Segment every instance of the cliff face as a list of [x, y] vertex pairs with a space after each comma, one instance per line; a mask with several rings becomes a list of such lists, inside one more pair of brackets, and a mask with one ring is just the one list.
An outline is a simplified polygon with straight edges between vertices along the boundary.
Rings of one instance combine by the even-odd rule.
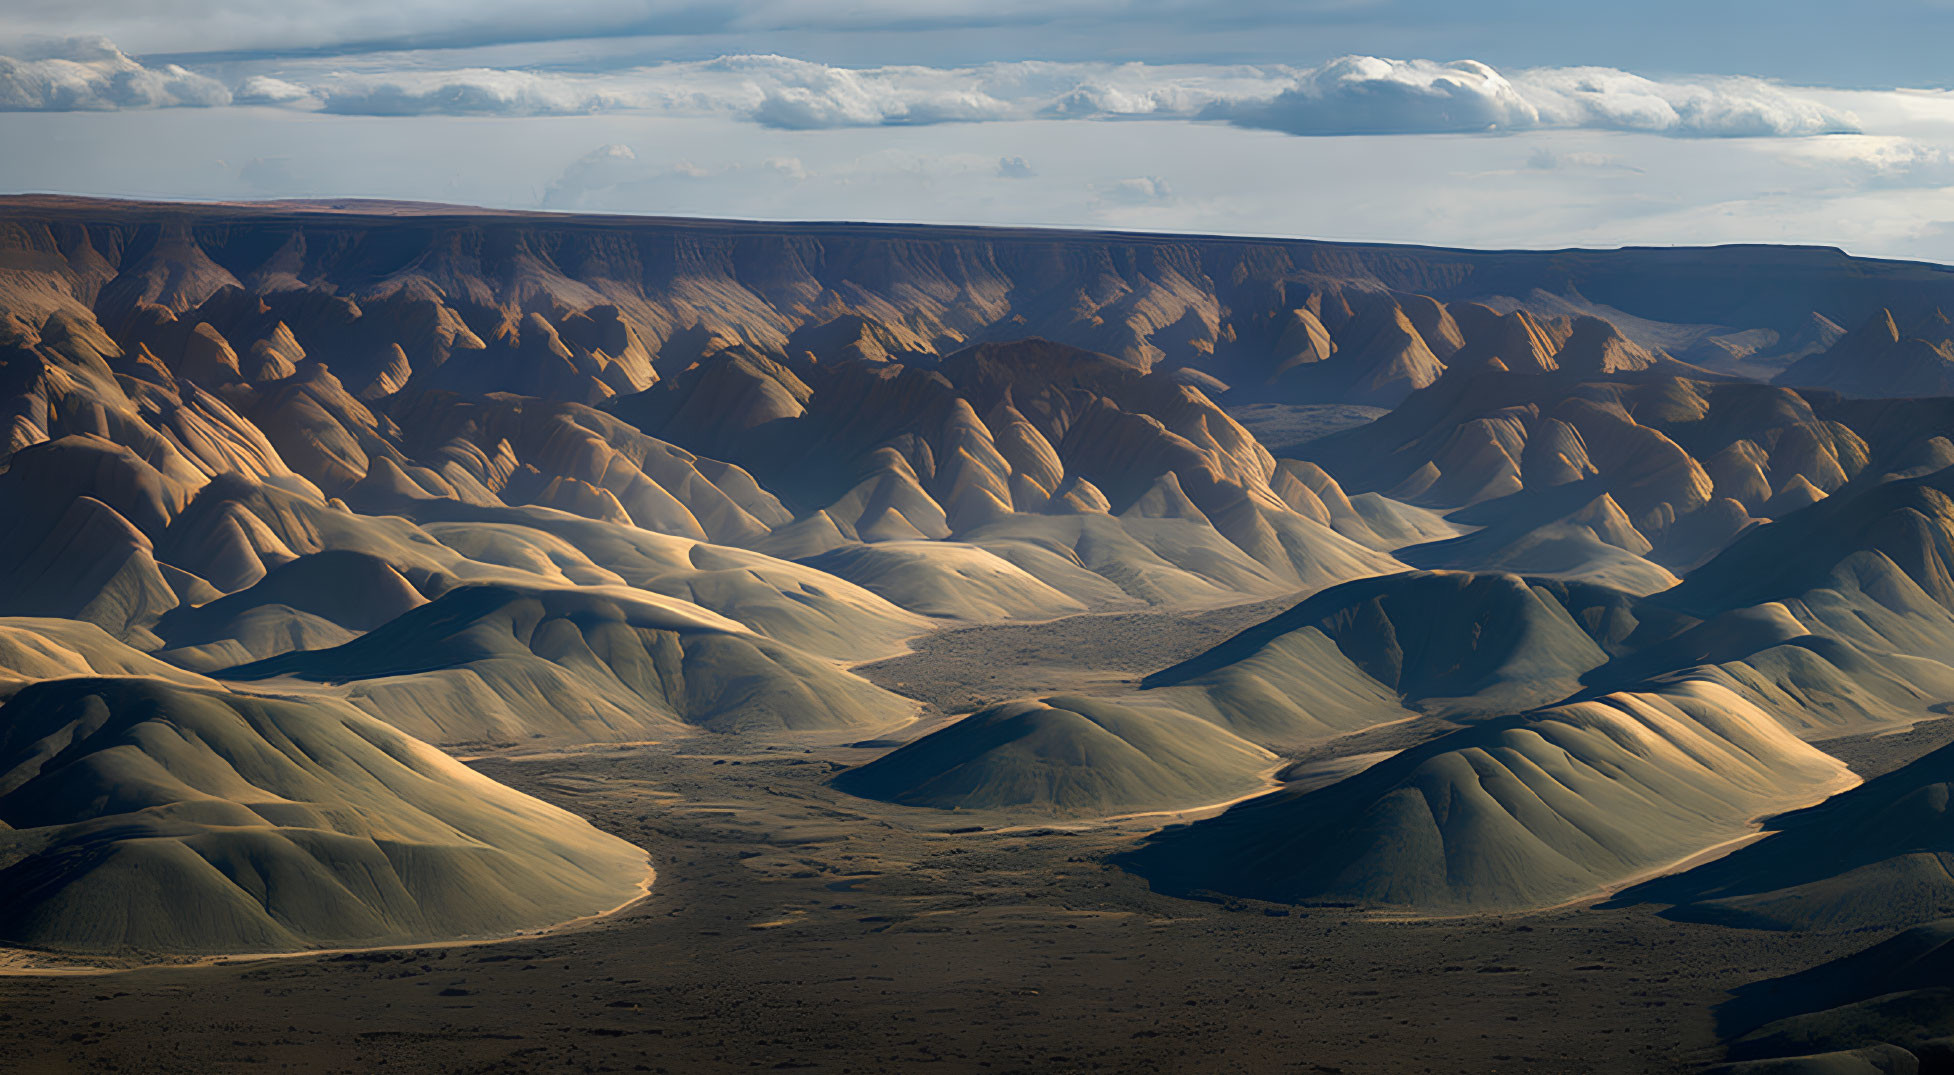
[[[330, 552], [364, 553], [445, 581], [623, 582], [701, 604], [773, 637], [831, 656], [869, 655], [915, 626], [909, 613], [1025, 606], [1022, 594], [1048, 594], [1061, 608], [1194, 603], [1322, 585], [1399, 566], [1365, 522], [1300, 485], [1210, 396], [1229, 389], [1213, 377], [1185, 379], [1169, 354], [1214, 361], [1233, 296], [1303, 290], [1294, 262], [1244, 242], [1211, 252], [1198, 242], [828, 226], [786, 227], [371, 210], [358, 213], [254, 207], [169, 207], [15, 200], [0, 231], [0, 415], [7, 421], [0, 497], [18, 509], [0, 539], [37, 573], [0, 599], [6, 611], [86, 617], [144, 648], [196, 648], [198, 666], [339, 639], [347, 625], [288, 612], [278, 626], [255, 622], [241, 653], [161, 624], [167, 612], [245, 590], [294, 559]], [[1415, 320], [1373, 282], [1321, 283], [1306, 300], [1347, 333], [1395, 328], [1394, 346], [1353, 350], [1344, 365], [1382, 355], [1365, 392], [1410, 391], [1437, 376], [1451, 322], [1436, 301], [1411, 302]], [[842, 577], [791, 565], [853, 546], [953, 539], [962, 547], [914, 546], [829, 559]], [[1320, 368], [1340, 365], [1324, 329]], [[830, 615], [845, 607], [857, 629], [838, 629]]]
[[[1936, 267], [1853, 259], [1831, 249], [1727, 247], [1703, 250], [1480, 252], [1274, 240], [848, 224], [780, 224], [444, 211], [437, 207], [163, 206], [17, 197], [0, 203], [0, 291], [15, 314], [87, 305], [116, 330], [154, 305], [179, 316], [233, 285], [253, 294], [317, 290], [387, 316], [418, 375], [446, 349], [497, 351], [498, 340], [564, 359], [601, 351], [623, 368], [598, 377], [615, 390], [643, 386], [642, 350], [669, 364], [740, 343], [779, 356], [814, 347], [946, 353], [965, 343], [1039, 336], [1139, 363], [1212, 367], [1227, 383], [1271, 381], [1285, 364], [1331, 357], [1307, 345], [1324, 328], [1351, 360], [1326, 385], [1387, 402], [1427, 380], [1463, 342], [1452, 319], [1431, 302], [1546, 294], [1682, 329], [1635, 341], [1685, 348], [1677, 357], [1707, 361], [1723, 354], [1722, 338], [1759, 328], [1782, 349], [1794, 345], [1816, 315], [1856, 325], [1884, 307], [1923, 313], [1954, 298], [1954, 277]], [[1377, 308], [1388, 293], [1423, 296], [1400, 311]], [[544, 340], [526, 313], [541, 313], [563, 338]], [[825, 334], [807, 331], [842, 317], [858, 319]], [[571, 312], [586, 315], [572, 331], [558, 323]]]
[[[1427, 555], [1424, 566], [1495, 566], [1659, 589], [1674, 579], [1641, 556], [1684, 567], [1709, 557], [1753, 518], [1782, 514], [1834, 490], [1865, 465], [1866, 447], [1789, 391], [1760, 418], [1717, 375], [1676, 356], [1713, 358], [1741, 334], [1749, 363], [1811, 347], [1809, 326], [1938, 303], [1951, 278], [1939, 269], [1797, 248], [1480, 253], [1295, 241], [842, 224], [773, 224], [494, 213], [384, 204], [168, 206], [20, 197], [0, 202], [0, 458], [21, 513], [0, 539], [36, 564], [66, 564], [85, 546], [95, 567], [17, 588], [8, 611], [87, 616], [137, 643], [168, 609], [239, 591], [291, 559], [329, 550], [381, 552], [402, 540], [371, 519], [452, 525], [550, 513], [804, 562], [858, 544], [959, 541], [995, 557], [977, 594], [961, 552], [832, 556], [856, 581], [909, 611], [1014, 606], [1003, 594], [1059, 592], [1068, 606], [1183, 603], [1324, 584], [1398, 567], [1376, 526], [1343, 503], [1339, 482], [1444, 509], [1494, 502], [1508, 527]], [[1220, 404], [1248, 401], [1402, 403], [1391, 419], [1316, 448], [1320, 481], [1283, 468]], [[773, 631], [839, 653], [828, 629], [796, 616]], [[477, 556], [421, 555], [426, 570], [472, 580]], [[661, 563], [630, 578], [678, 595], [680, 574]], [[324, 528], [320, 510], [357, 520]], [[1727, 422], [1710, 400], [1738, 401]]]

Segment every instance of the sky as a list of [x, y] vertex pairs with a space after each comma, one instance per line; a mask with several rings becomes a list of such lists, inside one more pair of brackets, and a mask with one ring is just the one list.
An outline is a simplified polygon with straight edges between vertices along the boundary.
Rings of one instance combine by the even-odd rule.
[[1954, 0], [1870, 0], [1853, 7], [1793, 0], [1552, 4], [1530, 0], [857, 0], [524, 0], [7, 0], [0, 39], [0, 190], [204, 200], [369, 197], [559, 211], [1027, 225], [1290, 236], [1498, 248], [1769, 242], [1831, 244], [1858, 254], [1954, 262], [1954, 70], [1938, 55], [1954, 29]]

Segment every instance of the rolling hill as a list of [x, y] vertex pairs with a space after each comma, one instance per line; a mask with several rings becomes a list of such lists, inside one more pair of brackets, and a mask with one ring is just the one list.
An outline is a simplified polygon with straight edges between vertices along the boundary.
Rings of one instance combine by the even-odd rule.
[[648, 876], [644, 853], [560, 809], [509, 790], [344, 703], [277, 699], [180, 686], [153, 678], [54, 679], [19, 690], [0, 712], [0, 937], [13, 944], [75, 952], [194, 953], [272, 951], [492, 936], [534, 929], [609, 910], [635, 896]]
[[1248, 793], [1264, 785], [1260, 775], [1274, 763], [1275, 756], [1192, 716], [1171, 711], [1129, 707], [1078, 696], [1056, 696], [989, 707], [834, 778], [835, 787], [863, 797], [948, 810], [1028, 810], [1061, 815], [1106, 815], [1207, 805]]
[[1272, 794], [1236, 807], [1219, 817], [1163, 834], [1120, 861], [1168, 892], [1207, 890], [1282, 902], [1338, 903], [1422, 913], [1458, 914], [1537, 909], [1596, 896], [1750, 831], [1751, 820], [1776, 808], [1811, 802], [1858, 782], [1842, 764], [1791, 736], [1774, 718], [1720, 682], [1680, 682], [1658, 692], [1615, 694], [1478, 725], [1437, 738], [1318, 791]]
[[[689, 738], [734, 751], [831, 750], [901, 730], [924, 706], [852, 672], [942, 628], [1038, 631], [1056, 617], [1181, 613], [1263, 601], [1288, 610], [1204, 636], [1172, 620], [1171, 668], [1103, 670], [1023, 644], [1007, 691], [972, 684], [973, 712], [809, 787], [911, 825], [937, 811], [1095, 821], [1250, 797], [1282, 769], [1300, 778], [1117, 857], [1160, 889], [1432, 915], [1517, 914], [1634, 888], [1678, 919], [1811, 929], [1895, 927], [1944, 915], [1943, 750], [1847, 791], [1860, 741], [1942, 715], [1954, 695], [1954, 408], [1948, 402], [1954, 274], [1805, 247], [1477, 252], [1287, 240], [852, 224], [788, 224], [292, 205], [165, 206], [8, 196], [0, 208], [0, 941], [63, 951], [197, 953], [421, 942], [531, 930], [616, 906], [644, 876], [642, 852], [459, 765], [437, 750], [651, 749]], [[1771, 834], [1718, 862], [1649, 880], [1770, 820]], [[1846, 1035], [1821, 1052], [1875, 1049]]]
[[348, 698], [412, 735], [442, 744], [551, 738], [581, 742], [649, 738], [699, 726], [727, 732], [789, 732], [881, 729], [908, 720], [912, 706], [830, 665], [677, 601], [623, 588], [530, 589], [480, 584], [458, 587], [365, 634], [330, 649], [293, 652], [224, 671], [223, 678], [249, 682], [280, 677], [352, 685]]

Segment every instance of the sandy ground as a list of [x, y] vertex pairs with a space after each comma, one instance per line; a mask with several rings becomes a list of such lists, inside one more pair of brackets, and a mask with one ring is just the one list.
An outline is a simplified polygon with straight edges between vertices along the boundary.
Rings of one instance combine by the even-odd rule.
[[1086, 614], [1030, 624], [1000, 624], [948, 629], [911, 640], [911, 653], [853, 667], [853, 671], [883, 687], [922, 701], [929, 711], [944, 714], [966, 713], [1000, 701], [1038, 694], [1081, 691], [1110, 696], [1137, 689], [1142, 677], [1198, 654], [1299, 603], [1307, 595], [1295, 594], [1258, 602], [1195, 612], [1142, 612]]
[[1843, 761], [1864, 779], [1870, 780], [1887, 773], [1954, 741], [1954, 717], [1942, 717], [1921, 722], [1903, 730], [1865, 734], [1818, 741], [1813, 744]]

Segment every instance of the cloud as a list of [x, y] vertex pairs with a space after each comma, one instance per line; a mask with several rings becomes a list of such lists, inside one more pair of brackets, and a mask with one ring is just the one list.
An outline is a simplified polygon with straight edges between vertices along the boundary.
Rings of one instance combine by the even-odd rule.
[[657, 147], [610, 144], [578, 154], [553, 177], [535, 183], [544, 190], [539, 202], [545, 209], [734, 215], [766, 219], [904, 219], [915, 215], [917, 204], [956, 204], [965, 212], [982, 213], [993, 202], [1023, 207], [1059, 192], [1072, 202], [1100, 204], [1089, 184], [1024, 181], [1003, 197], [995, 177], [1003, 141], [970, 153], [957, 145], [978, 134], [935, 127], [917, 132], [933, 146], [927, 153], [886, 145], [879, 139], [823, 139], [805, 144], [806, 155], [777, 155], [778, 138], [720, 121], [715, 136], [666, 136]]
[[1845, 133], [1859, 129], [1856, 117], [1775, 85], [1753, 79], [1723, 78], [1689, 82], [1660, 82], [1610, 68], [1549, 68], [1520, 71], [1509, 77], [1476, 60], [1447, 63], [1351, 56], [1300, 73], [1292, 85], [1269, 100], [1215, 103], [1203, 114], [1245, 126], [1305, 135], [1407, 134], [1571, 128], [1642, 132], [1680, 136], [1763, 137]]
[[1036, 173], [1023, 156], [1008, 156], [999, 158], [996, 173], [998, 177], [1009, 179], [1027, 179], [1036, 177]]
[[763, 165], [778, 174], [796, 182], [804, 181], [810, 178], [812, 174], [800, 159], [795, 157], [773, 157], [762, 161]]
[[618, 142], [598, 147], [570, 164], [548, 187], [541, 202], [544, 208], [570, 208], [579, 205], [590, 192], [610, 188], [634, 178], [640, 173], [637, 154], [630, 146]]
[[608, 207], [644, 208], [666, 205], [674, 191], [689, 188], [720, 191], [736, 185], [749, 192], [802, 183], [814, 177], [812, 172], [799, 157], [779, 156], [702, 166], [686, 160], [662, 164], [643, 159], [633, 148], [620, 142], [597, 147], [572, 162], [548, 185], [541, 200], [542, 208], [563, 210]]
[[1277, 67], [1124, 64], [1116, 65], [1025, 64], [1019, 65], [1024, 80], [1041, 89], [1048, 102], [1036, 109], [1042, 115], [1054, 118], [1129, 117], [1189, 118], [1212, 106], [1270, 97], [1292, 81], [1292, 69]]
[[1166, 180], [1153, 176], [1121, 179], [1098, 188], [1095, 192], [1106, 202], [1129, 206], [1161, 203], [1173, 198], [1173, 190]]
[[863, 72], [810, 64], [799, 64], [774, 71], [781, 84], [766, 87], [759, 105], [751, 110], [750, 117], [764, 126], [795, 130], [872, 126], [973, 122], [1011, 118], [1013, 108], [976, 85], [947, 84], [931, 69], [903, 68]]
[[646, 66], [592, 74], [478, 69], [385, 76], [328, 74], [311, 91], [330, 113], [380, 115], [441, 114], [551, 115], [622, 111], [685, 115], [730, 115], [784, 131], [1032, 119], [1209, 119], [1309, 136], [1419, 134], [1569, 128], [1633, 131], [1677, 136], [1782, 137], [1857, 131], [1853, 115], [1772, 83], [1734, 78], [1663, 82], [1608, 68], [1542, 68], [1507, 75], [1479, 61], [1440, 62], [1347, 56], [1313, 68], [1024, 62], [945, 68], [906, 66], [844, 68], [761, 54]]
[[1905, 137], [1889, 136], [1851, 136], [1799, 144], [1788, 153], [1794, 163], [1807, 166], [1842, 168], [1853, 182], [1871, 188], [1937, 188], [1954, 186], [1954, 149]]
[[244, 80], [232, 93], [232, 102], [244, 105], [290, 105], [302, 102], [315, 102], [316, 98], [307, 87], [269, 76], [253, 76]]
[[1581, 67], [1523, 71], [1513, 77], [1520, 93], [1537, 109], [1541, 126], [1592, 128], [1696, 136], [1739, 137], [1801, 136], [1857, 132], [1859, 123], [1855, 116], [1757, 79], [1723, 78], [1684, 82], [1659, 82], [1610, 68]]
[[1185, 40], [1191, 31], [1226, 29], [1251, 21], [1264, 27], [1294, 26], [1328, 14], [1332, 19], [1384, 0], [1231, 0], [1220, 9], [1205, 0], [860, 0], [844, 4], [821, 0], [557, 0], [549, 5], [523, 0], [158, 0], [12, 0], [2, 33], [106, 32], [144, 51], [164, 51], [224, 61], [253, 57], [353, 56], [390, 51], [517, 47], [533, 53], [553, 42], [576, 42], [581, 46], [638, 38], [714, 43], [683, 48], [694, 56], [709, 48], [781, 47], [781, 42], [847, 34], [855, 51], [871, 36], [877, 50], [911, 58], [930, 46], [917, 40], [979, 32], [1021, 41], [1034, 28], [1044, 36], [1058, 30], [1088, 42], [1117, 34]]
[[1272, 129], [1299, 135], [1341, 135], [1399, 133], [1446, 133], [1524, 128], [1539, 125], [1539, 112], [1497, 71], [1473, 60], [1441, 64], [1423, 60], [1402, 61], [1350, 55], [1301, 73], [1291, 86], [1269, 100], [1216, 104], [1206, 111], [1211, 117], [1228, 119], [1241, 126]]
[[686, 116], [733, 115], [776, 129], [803, 130], [988, 121], [1012, 118], [1013, 106], [986, 93], [980, 80], [961, 70], [920, 68], [846, 69], [781, 56], [726, 56], [712, 61], [662, 64], [593, 74], [519, 71], [487, 68], [383, 75], [327, 74], [312, 89], [327, 112], [349, 115], [563, 115], [627, 111]]
[[173, 65], [146, 67], [102, 38], [65, 40], [28, 59], [0, 59], [0, 110], [66, 110], [226, 104], [271, 105], [363, 116], [556, 116], [607, 113], [733, 117], [774, 129], [798, 131], [1045, 119], [1207, 119], [1301, 135], [1383, 135], [1582, 128], [1682, 136], [1781, 137], [1856, 131], [1852, 114], [1789, 89], [1752, 79], [1657, 81], [1610, 68], [1542, 68], [1505, 74], [1477, 61], [1440, 62], [1347, 56], [1313, 68], [1185, 64], [1011, 62], [959, 67], [892, 66], [845, 68], [774, 55], [738, 55], [589, 72], [498, 68], [345, 70], [336, 65], [299, 64], [248, 73], [233, 90], [205, 75]]
[[[239, 180], [239, 165], [257, 158], [286, 158], [300, 185], [276, 195], [365, 196], [534, 209], [572, 164], [606, 144], [629, 145], [636, 170], [570, 204], [561, 189], [552, 207], [584, 211], [780, 220], [878, 220], [1014, 226], [1097, 227], [1499, 248], [1731, 242], [1815, 242], [1882, 256], [1954, 260], [1954, 199], [1930, 182], [1936, 150], [1954, 149], [1954, 125], [1934, 121], [1903, 132], [1916, 146], [1887, 140], [1888, 121], [1859, 94], [1837, 100], [1883, 133], [1815, 138], [1685, 139], [1652, 134], [1546, 129], [1495, 137], [1447, 136], [1439, 147], [1419, 138], [1296, 138], [1224, 124], [1136, 121], [1028, 122], [927, 126], [788, 136], [731, 115], [675, 123], [622, 112], [564, 121], [484, 118], [455, 123], [281, 114], [275, 108], [169, 109], [92, 115], [86, 138], [61, 114], [3, 116], [15, 152], [0, 155], [0, 189], [232, 199], [267, 196]], [[1105, 187], [1136, 176], [1164, 179], [1168, 198], [1141, 203], [1138, 183], [1108, 194]], [[997, 179], [998, 161], [1022, 154], [1040, 175], [1016, 182]], [[763, 162], [783, 154], [800, 158], [810, 178], [800, 181]], [[1567, 167], [1533, 172], [1524, 166], [1535, 148], [1550, 149]], [[1586, 153], [1610, 156], [1637, 170], [1573, 167]]]
[[231, 103], [231, 94], [220, 82], [173, 64], [149, 68], [124, 54], [104, 37], [85, 37], [42, 42], [23, 51], [23, 58], [0, 56], [0, 111], [94, 111], [164, 107], [210, 107]]
[[371, 79], [355, 77], [330, 81], [305, 96], [321, 99], [324, 112], [346, 115], [407, 116], [432, 114], [525, 116], [582, 114], [644, 107], [652, 102], [636, 99], [623, 88], [613, 88], [586, 76], [548, 75], [516, 70], [472, 69], [416, 77]]

